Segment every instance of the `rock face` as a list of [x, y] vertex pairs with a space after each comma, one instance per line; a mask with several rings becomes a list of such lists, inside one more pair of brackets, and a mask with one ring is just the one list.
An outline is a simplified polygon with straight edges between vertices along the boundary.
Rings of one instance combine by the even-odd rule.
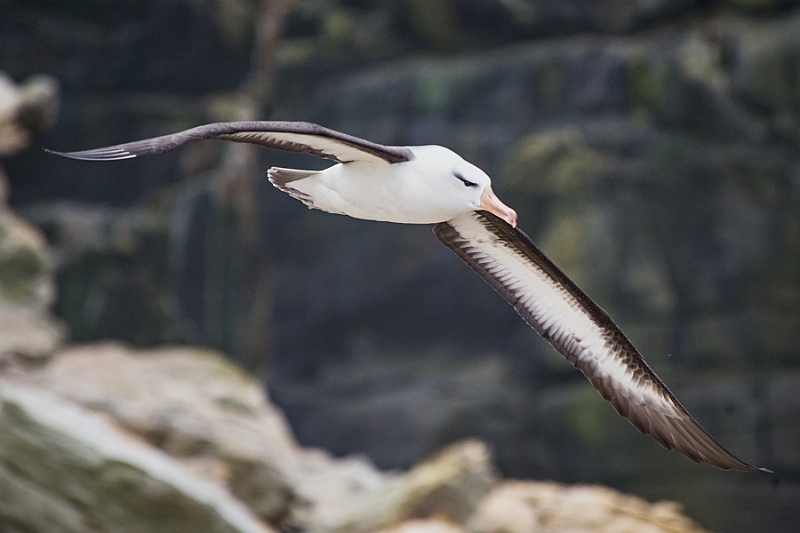
[[[29, 376], [37, 385], [57, 392], [91, 409], [100, 409], [108, 413], [125, 429], [135, 433], [173, 456], [196, 459], [199, 468], [208, 468], [211, 473], [223, 468], [204, 458], [210, 454], [225, 457], [230, 463], [224, 478], [230, 477], [232, 492], [273, 521], [286, 514], [288, 503], [294, 496], [283, 473], [266, 466], [281, 463], [274, 458], [297, 454], [298, 450], [281, 415], [266, 402], [259, 386], [248, 377], [220, 358], [218, 354], [187, 349], [167, 349], [152, 353], [135, 354], [119, 345], [110, 344], [68, 350], [59, 354], [44, 369]], [[240, 487], [237, 471], [246, 469], [257, 471]], [[256, 485], [260, 477], [269, 485], [269, 490]]]
[[473, 440], [454, 444], [406, 472], [381, 472], [364, 458], [335, 459], [322, 451], [298, 447], [280, 411], [268, 402], [256, 381], [215, 352], [186, 348], [167, 348], [137, 352], [114, 343], [64, 349], [36, 368], [27, 365], [7, 366], [0, 378], [0, 531], [86, 531], [99, 533], [109, 531], [184, 531], [267, 532], [273, 527], [323, 533], [459, 531], [479, 532], [578, 531], [577, 527], [595, 527], [594, 531], [620, 531], [623, 525], [632, 531], [701, 533], [701, 529], [677, 512], [676, 504], [651, 504], [601, 487], [569, 488], [549, 483], [510, 482], [497, 486], [498, 475], [486, 444]]
[[[314, 121], [387, 144], [446, 144], [489, 172], [500, 196], [520, 212], [523, 229], [614, 317], [687, 407], [719, 440], [745, 459], [783, 473], [796, 471], [796, 335], [800, 322], [800, 195], [798, 191], [798, 74], [800, 13], [794, 0], [763, 0], [578, 2], [461, 0], [378, 2], [328, 1], [287, 3], [283, 39], [271, 55], [276, 66], [274, 96], [262, 118]], [[338, 455], [364, 451], [382, 468], [409, 467], [448, 443], [476, 435], [489, 442], [507, 475], [609, 483], [652, 499], [678, 499], [709, 528], [730, 531], [794, 530], [800, 486], [791, 476], [766, 479], [713, 473], [669, 454], [631, 429], [492, 292], [431, 238], [428, 228], [372, 224], [305, 210], [262, 178], [267, 165], [312, 167], [321, 163], [273, 152], [242, 167], [222, 164], [234, 150], [210, 145], [125, 163], [94, 165], [48, 158], [32, 148], [4, 161], [13, 186], [11, 199], [42, 226], [55, 244], [60, 294], [57, 307], [78, 340], [118, 337], [137, 344], [190, 341], [221, 348], [267, 381], [303, 444], [323, 446]], [[247, 86], [257, 19], [255, 2], [162, 1], [89, 3], [94, 9], [0, 1], [0, 64], [15, 80], [50, 71], [63, 83], [61, 122], [45, 139], [51, 149], [80, 149], [159, 134], [214, 120], [240, 118], [246, 105], [220, 94]], [[181, 12], [181, 23], [163, 30]]]
[[608, 532], [637, 531], [702, 533], [704, 530], [681, 515], [673, 502], [661, 502], [654, 505], [637, 498], [623, 495], [604, 487], [582, 486], [570, 487], [553, 483], [509, 481], [495, 488], [481, 503], [467, 525], [469, 533], [524, 533], [536, 531]]
[[4, 72], [0, 71], [0, 156], [7, 156], [15, 153], [26, 147], [30, 143], [32, 135], [36, 133], [41, 133], [53, 125], [57, 118], [59, 107], [59, 84], [55, 78], [45, 75], [32, 75], [18, 85]]
[[193, 476], [164, 454], [130, 439], [88, 412], [41, 389], [21, 387], [2, 381], [0, 385], [0, 484], [3, 496], [0, 500], [0, 527], [5, 531], [61, 531], [65, 532], [142, 531], [208, 531], [252, 533], [267, 533], [270, 529], [258, 523], [243, 505], [215, 485]]
[[440, 515], [463, 521], [496, 480], [490, 454], [483, 443], [466, 442], [445, 451], [403, 475], [390, 475], [380, 472], [364, 459], [335, 460], [320, 450], [304, 450], [297, 445], [281, 413], [267, 401], [258, 383], [216, 353], [185, 348], [169, 348], [137, 353], [114, 343], [59, 351], [42, 369], [24, 372], [10, 370], [16, 381], [24, 381], [109, 416], [120, 426], [177, 459], [196, 474], [225, 485], [254, 512], [271, 523], [319, 531], [368, 531], [415, 516]]
[[[0, 367], [17, 357], [37, 360], [53, 351], [62, 338], [63, 331], [50, 315], [50, 308], [55, 297], [54, 267], [49, 248], [40, 232], [11, 211], [7, 206], [8, 182], [4, 169], [0, 165]], [[32, 76], [20, 85], [15, 84], [6, 74], [0, 71], [0, 157], [7, 156], [26, 148], [34, 134], [52, 125], [58, 109], [58, 86], [55, 80], [47, 76]]]
[[5, 206], [0, 206], [0, 365], [7, 359], [19, 356], [34, 359], [45, 356], [53, 350], [62, 338], [63, 330], [49, 314], [49, 308], [54, 297], [54, 281], [52, 277], [53, 266], [49, 251], [41, 234], [28, 223], [20, 219]]
[[[494, 176], [500, 198], [513, 198], [524, 228], [560, 266], [613, 316], [686, 406], [722, 442], [753, 462], [790, 464], [790, 455], [773, 448], [782, 431], [771, 421], [795, 416], [793, 408], [775, 407], [767, 400], [784, 377], [797, 372], [791, 333], [800, 327], [797, 161], [797, 90], [783, 64], [797, 54], [800, 14], [794, 10], [779, 19], [753, 20], [729, 13], [640, 36], [576, 35], [455, 58], [410, 60], [338, 79], [319, 89], [303, 117], [391, 144], [444, 144], [467, 156]], [[745, 494], [786, 494], [763, 502], [777, 522], [787, 527], [782, 503], [798, 497], [793, 481], [768, 489], [765, 480], [729, 479], [730, 494], [711, 493], [714, 503], [702, 505], [690, 495], [717, 475], [687, 469], [639, 436], [618, 419], [577, 376], [508, 309], [454, 260], [451, 268], [421, 230], [373, 229], [335, 219], [317, 232], [317, 215], [298, 241], [323, 237], [334, 252], [278, 272], [278, 300], [303, 302], [276, 314], [276, 345], [295, 355], [283, 366], [277, 361], [272, 393], [286, 409], [302, 442], [327, 443], [340, 453], [353, 449], [378, 450], [379, 465], [403, 464], [402, 453], [433, 443], [477, 433], [494, 443], [502, 469], [513, 474], [573, 481], [595, 479], [678, 498], [719, 530], [758, 530], [764, 526]], [[371, 284], [374, 279], [392, 279], [400, 288], [389, 297]], [[375, 425], [376, 431], [339, 433], [319, 425], [332, 420], [331, 428]], [[341, 352], [321, 362], [321, 346]], [[405, 447], [398, 445], [397, 433], [414, 436]], [[730, 506], [730, 520], [713, 509]], [[327, 283], [310, 286], [306, 280], [320, 278]]]

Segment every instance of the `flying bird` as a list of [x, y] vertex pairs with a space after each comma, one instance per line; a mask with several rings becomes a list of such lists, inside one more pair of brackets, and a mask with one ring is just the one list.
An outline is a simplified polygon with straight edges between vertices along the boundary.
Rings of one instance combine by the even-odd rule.
[[488, 175], [449, 149], [439, 146], [385, 146], [305, 122], [253, 121], [208, 124], [169, 135], [92, 150], [54, 154], [80, 160], [101, 161], [122, 160], [174, 150], [190, 142], [211, 139], [250, 143], [285, 151], [309, 154], [336, 162], [322, 172], [272, 167], [267, 173], [271, 184], [312, 208], [362, 219], [411, 224], [433, 224], [433, 234], [503, 297], [531, 327], [586, 376], [603, 397], [637, 429], [668, 449], [677, 451], [692, 460], [726, 470], [750, 471], [755, 469], [730, 453], [701, 427], [642, 358], [639, 352], [603, 309], [592, 300], [540, 251], [528, 236], [517, 228], [517, 213], [496, 198]]

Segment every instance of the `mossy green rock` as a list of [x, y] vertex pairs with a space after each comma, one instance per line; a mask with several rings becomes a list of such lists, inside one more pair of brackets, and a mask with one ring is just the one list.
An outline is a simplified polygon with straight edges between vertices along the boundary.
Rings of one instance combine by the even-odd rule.
[[54, 264], [43, 236], [38, 229], [15, 215], [6, 207], [0, 205], [0, 363], [7, 358], [17, 356], [33, 359], [47, 358], [61, 342], [65, 332], [61, 325], [50, 313], [55, 294]]
[[245, 508], [222, 489], [193, 475], [165, 455], [125, 436], [87, 411], [65, 402], [48, 391], [0, 382], [0, 486], [4, 490], [0, 502], [0, 527], [12, 530], [86, 533], [119, 532], [180, 532], [269, 533], [269, 529], [261, 525]]

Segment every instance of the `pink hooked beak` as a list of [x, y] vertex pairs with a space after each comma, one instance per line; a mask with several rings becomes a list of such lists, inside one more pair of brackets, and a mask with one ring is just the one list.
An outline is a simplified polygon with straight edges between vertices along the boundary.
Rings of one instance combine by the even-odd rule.
[[513, 227], [516, 227], [517, 223], [517, 215], [515, 211], [501, 202], [494, 193], [490, 186], [487, 186], [484, 191], [481, 197], [481, 207], [485, 210], [495, 215], [506, 222]]

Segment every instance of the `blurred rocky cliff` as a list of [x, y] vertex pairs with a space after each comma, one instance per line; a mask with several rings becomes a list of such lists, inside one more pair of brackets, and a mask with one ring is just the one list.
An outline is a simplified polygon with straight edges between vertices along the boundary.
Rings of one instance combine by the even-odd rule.
[[[11, 204], [40, 227], [53, 244], [58, 297], [54, 307], [77, 341], [116, 337], [144, 347], [165, 342], [201, 343], [222, 349], [269, 384], [271, 397], [285, 410], [300, 442], [342, 453], [365, 452], [382, 468], [408, 467], [449, 443], [476, 435], [491, 443], [501, 470], [510, 476], [605, 482], [647, 497], [676, 499], [707, 527], [722, 531], [791, 531], [800, 518], [800, 409], [797, 337], [800, 315], [800, 5], [792, 0], [677, 0], [604, 2], [531, 0], [233, 1], [170, 0], [82, 2], [0, 2], [0, 68], [19, 81], [44, 71], [62, 83], [61, 113], [55, 127], [15, 157], [2, 160], [11, 179]], [[200, 146], [153, 158], [110, 164], [79, 163], [45, 156], [39, 148], [82, 149], [160, 134], [205, 122], [241, 118], [308, 120], [387, 144], [443, 144], [482, 167], [493, 177], [499, 196], [520, 212], [521, 227], [615, 319], [687, 407], [713, 435], [745, 460], [774, 469], [778, 476], [748, 477], [697, 467], [636, 433], [501, 300], [432, 237], [428, 228], [369, 223], [308, 211], [267, 184], [264, 171], [271, 165], [312, 168], [318, 161], [221, 145]]]
[[[54, 265], [42, 233], [17, 216], [6, 204], [9, 192], [8, 178], [0, 165], [0, 367], [9, 362], [9, 358], [18, 357], [34, 361], [47, 356], [61, 342], [64, 332], [58, 321], [54, 320], [50, 313], [55, 297]], [[51, 126], [54, 120], [59, 98], [56, 80], [45, 76], [33, 76], [19, 86], [4, 73], [0, 71], [0, 157], [7, 157], [26, 147], [34, 134]]]
[[474, 440], [456, 443], [405, 472], [377, 470], [364, 456], [335, 459], [323, 451], [298, 447], [281, 412], [266, 399], [261, 385], [219, 354], [208, 350], [172, 347], [137, 352], [116, 343], [56, 349], [47, 360], [35, 366], [5, 364], [0, 373], [0, 530], [11, 532], [210, 532], [267, 533], [280, 530], [331, 533], [404, 532], [408, 533], [575, 532], [651, 531], [655, 533], [702, 533], [706, 531], [680, 513], [679, 505], [664, 501], [653, 504], [603, 487], [500, 480], [486, 444]]
[[[487, 445], [474, 439], [454, 444], [405, 472], [381, 472], [365, 457], [334, 458], [324, 451], [299, 447], [281, 411], [267, 400], [262, 384], [216, 351], [175, 346], [138, 352], [119, 343], [64, 346], [63, 329], [50, 313], [54, 282], [51, 251], [38, 230], [12, 214], [3, 197], [0, 201], [0, 505], [0, 532], [218, 532], [267, 533], [278, 530], [355, 533], [378, 531], [473, 533], [500, 531], [612, 531], [645, 529], [666, 533], [703, 533], [698, 525], [681, 514], [679, 505], [669, 502], [652, 503], [599, 486], [563, 486], [553, 483], [501, 481]], [[5, 155], [24, 148], [37, 129], [50, 126], [58, 100], [57, 82], [46, 76], [36, 76], [19, 86], [0, 76], [0, 145]], [[32, 123], [25, 118], [36, 115], [43, 119]]]

